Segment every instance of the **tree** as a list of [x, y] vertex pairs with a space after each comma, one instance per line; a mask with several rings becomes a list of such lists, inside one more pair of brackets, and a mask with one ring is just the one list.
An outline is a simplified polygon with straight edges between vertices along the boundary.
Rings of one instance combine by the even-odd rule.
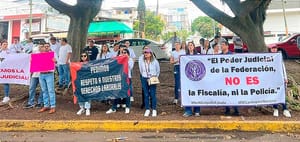
[[242, 1], [238, 0], [222, 0], [222, 2], [226, 3], [231, 10], [234, 15], [233, 17], [228, 15], [215, 7], [206, 0], [192, 0], [193, 3], [200, 9], [210, 17], [217, 21], [228, 28], [243, 39], [243, 40], [248, 46], [248, 50], [251, 52], [265, 52], [267, 49], [264, 40], [264, 35], [263, 24], [265, 20], [266, 16], [266, 10], [271, 0], [246, 0]]
[[[145, 34], [146, 38], [153, 39], [153, 40], [157, 40], [159, 35], [160, 35], [165, 25], [163, 21], [162, 21], [160, 16], [156, 16], [153, 12], [147, 11], [146, 10], [145, 23]], [[136, 23], [135, 21], [133, 28], [134, 30], [138, 30], [138, 29], [140, 22], [141, 21], [137, 21]]]
[[71, 60], [74, 61], [79, 61], [80, 52], [83, 47], [85, 47], [86, 43], [87, 35], [88, 28], [90, 23], [93, 19], [98, 13], [100, 9], [103, 0], [77, 0], [77, 4], [73, 6], [65, 3], [60, 0], [45, 0], [49, 5], [57, 10], [61, 13], [68, 15], [70, 18], [70, 23], [68, 33], [68, 42], [72, 47], [72, 56]]
[[139, 37], [142, 38], [143, 38], [144, 35], [143, 35], [145, 31], [145, 10], [146, 12], [145, 4], [144, 0], [139, 0], [137, 9], [138, 11], [138, 20], [140, 21], [139, 24], [138, 30], [139, 32]]
[[[189, 35], [191, 35], [191, 33], [189, 31], [185, 30], [179, 30], [181, 31], [176, 31], [177, 36], [183, 41], [186, 41]], [[164, 33], [161, 37], [164, 41], [166, 41], [173, 37], [174, 36], [174, 32], [166, 32], [168, 33]]]
[[213, 37], [215, 35], [214, 31], [216, 31], [217, 25], [217, 24], [214, 20], [209, 17], [205, 16], [201, 16], [197, 18], [192, 22], [192, 32], [199, 32], [202, 37]]

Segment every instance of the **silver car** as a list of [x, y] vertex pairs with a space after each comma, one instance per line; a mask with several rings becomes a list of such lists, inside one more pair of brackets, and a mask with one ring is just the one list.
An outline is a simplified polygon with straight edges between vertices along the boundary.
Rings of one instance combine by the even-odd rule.
[[131, 38], [133, 39], [124, 39], [118, 42], [119, 44], [123, 44], [124, 45], [126, 41], [129, 41], [130, 43], [130, 49], [131, 47], [134, 51], [136, 56], [138, 57], [142, 54], [143, 54], [142, 48], [146, 45], [150, 47], [152, 51], [155, 55], [157, 60], [167, 60], [169, 59], [171, 54], [172, 48], [171, 46], [166, 46], [170, 44], [160, 44], [155, 41], [154, 41], [147, 39], [135, 38]]

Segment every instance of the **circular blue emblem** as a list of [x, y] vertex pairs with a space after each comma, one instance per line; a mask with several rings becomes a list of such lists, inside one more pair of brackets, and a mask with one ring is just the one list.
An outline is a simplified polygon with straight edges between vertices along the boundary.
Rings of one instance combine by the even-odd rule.
[[206, 69], [204, 65], [201, 61], [197, 60], [194, 60], [190, 61], [186, 64], [185, 69], [185, 73], [187, 77], [188, 78], [193, 81], [198, 81], [202, 79], [205, 75], [206, 73]]

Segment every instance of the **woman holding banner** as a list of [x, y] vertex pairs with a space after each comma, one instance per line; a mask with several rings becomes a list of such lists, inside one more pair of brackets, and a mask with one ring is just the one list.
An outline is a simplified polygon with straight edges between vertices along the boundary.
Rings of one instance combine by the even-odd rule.
[[[284, 102], [282, 105], [283, 111], [283, 115], [286, 117], [291, 117], [290, 111], [288, 110], [286, 105]], [[283, 76], [285, 84], [285, 88], [288, 82], [288, 80], [285, 67], [284, 63], [282, 63], [283, 72]], [[279, 104], [275, 104], [274, 106], [273, 104], [274, 113], [273, 111], [273, 116], [277, 117], [279, 116], [278, 105]], [[274, 46], [268, 50], [272, 53], [277, 53], [278, 51], [277, 47], [275, 46]]]
[[177, 104], [178, 102], [179, 95], [180, 89], [180, 74], [179, 59], [181, 55], [186, 55], [185, 50], [182, 50], [181, 47], [180, 42], [175, 42], [175, 49], [176, 50], [172, 51], [170, 59], [170, 63], [173, 64], [174, 64], [174, 71], [175, 85], [174, 89], [175, 97], [173, 101], [174, 104]]
[[[156, 117], [157, 115], [156, 105], [157, 101], [156, 96], [156, 89], [157, 85], [148, 83], [148, 79], [150, 79], [150, 77], [159, 77], [160, 72], [160, 68], [159, 63], [155, 58], [151, 49], [149, 48], [144, 50], [144, 58], [141, 60], [139, 60], [139, 67], [140, 73], [142, 77], [141, 79], [142, 83], [142, 87], [144, 91], [144, 98], [145, 108], [146, 110], [144, 114], [145, 117], [148, 117], [150, 114], [149, 100], [151, 100], [152, 110], [152, 117]], [[179, 47], [180, 49], [180, 45], [179, 43]]]
[[[85, 111], [86, 115], [86, 116], [90, 116], [91, 101], [88, 101], [84, 102], [78, 102], [80, 109], [77, 113], [77, 115], [80, 115], [84, 113]], [[89, 59], [88, 53], [84, 52], [82, 54], [81, 52], [80, 61], [81, 62], [86, 63], [90, 60]]]
[[[186, 55], [197, 55], [197, 51], [195, 49], [195, 44], [192, 42], [188, 42], [188, 49]], [[192, 116], [193, 112], [192, 114], [192, 107], [185, 107], [185, 114], [184, 112], [183, 116], [186, 117]], [[197, 117], [200, 116], [200, 107], [194, 107], [194, 112], [196, 117], [197, 115]]]
[[[0, 56], [0, 57], [4, 57], [11, 52], [10, 51], [8, 48], [8, 43], [7, 41], [3, 41], [1, 45]], [[10, 85], [8, 84], [3, 84], [4, 88], [4, 97], [2, 101], [2, 103], [8, 103], [10, 100], [9, 94], [10, 90]]]
[[[132, 97], [132, 79], [131, 81], [132, 76], [131, 74], [134, 64], [134, 62], [132, 58], [130, 58], [130, 53], [128, 49], [125, 48], [122, 50], [123, 51], [118, 53], [119, 55], [128, 57], [128, 72], [129, 84], [130, 92], [130, 96], [126, 97], [126, 98], [122, 99], [125, 100], [126, 107], [125, 108], [125, 114], [131, 113], [130, 112], [131, 104], [130, 97], [131, 95]], [[113, 104], [112, 108], [111, 108], [105, 113], [108, 114], [116, 112], [117, 106], [122, 100], [121, 99], [116, 99], [113, 102]]]

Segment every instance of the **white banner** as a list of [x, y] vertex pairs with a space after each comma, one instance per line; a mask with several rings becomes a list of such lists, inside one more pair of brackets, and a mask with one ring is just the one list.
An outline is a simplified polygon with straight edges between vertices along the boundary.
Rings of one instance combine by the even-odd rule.
[[285, 102], [285, 86], [282, 67], [283, 63], [281, 53], [265, 53], [261, 54], [257, 53], [247, 53], [243, 54], [219, 55], [205, 55], [181, 56], [180, 61], [181, 96], [183, 106], [240, 106], [261, 105], [283, 103]]
[[0, 83], [17, 84], [31, 85], [30, 84], [30, 74], [29, 70], [30, 64], [30, 54], [20, 53], [16, 54], [0, 54]]

